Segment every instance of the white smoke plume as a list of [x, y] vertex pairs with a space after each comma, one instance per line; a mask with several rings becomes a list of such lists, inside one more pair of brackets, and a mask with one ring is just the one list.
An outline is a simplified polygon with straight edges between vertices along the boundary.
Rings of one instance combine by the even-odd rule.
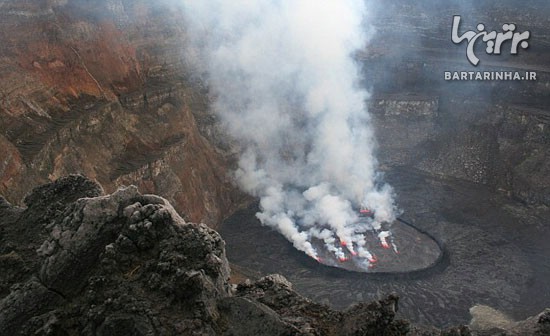
[[[358, 69], [351, 56], [354, 51], [364, 47], [368, 37], [364, 19], [367, 9], [363, 0], [181, 0], [188, 17], [191, 36], [204, 53], [210, 88], [215, 98], [214, 108], [231, 134], [240, 141], [244, 148], [235, 177], [244, 190], [260, 198], [261, 212], [256, 215], [262, 222], [278, 230], [300, 250], [315, 258], [319, 255], [312, 244], [312, 238], [323, 242], [338, 257], [345, 257], [345, 251], [366, 258], [371, 256], [365, 246], [364, 232], [370, 228], [379, 229], [381, 223], [395, 220], [395, 207], [390, 186], [379, 184], [374, 153], [374, 138], [365, 104], [369, 94], [358, 86]], [[357, 224], [357, 207], [362, 204], [368, 206], [376, 215], [369, 225]]]

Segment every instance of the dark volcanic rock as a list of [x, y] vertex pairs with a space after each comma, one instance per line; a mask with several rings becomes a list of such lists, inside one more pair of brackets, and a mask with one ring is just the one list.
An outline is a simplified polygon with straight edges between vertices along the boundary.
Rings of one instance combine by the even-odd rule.
[[[8, 263], [7, 274], [2, 274], [3, 295], [0, 304], [0, 330], [9, 334], [57, 334], [56, 329], [69, 334], [128, 335], [172, 334], [178, 332], [215, 334], [215, 322], [219, 317], [216, 306], [218, 299], [229, 296], [229, 268], [225, 256], [224, 243], [219, 235], [205, 226], [185, 223], [168, 202], [157, 196], [141, 195], [135, 187], [123, 188], [109, 196], [98, 196], [102, 190], [98, 185], [79, 176], [72, 176], [38, 188], [26, 198], [28, 208], [21, 212], [18, 221], [2, 224], [3, 229], [12, 233], [2, 237], [2, 249], [12, 246], [13, 251], [1, 257], [2, 263]], [[41, 244], [29, 244], [36, 249], [34, 255], [28, 255], [29, 246], [12, 243], [17, 235], [32, 242], [42, 239]], [[27, 277], [13, 278], [10, 272], [16, 268], [10, 264], [28, 264]], [[28, 231], [18, 231], [20, 225], [34, 227]], [[9, 285], [12, 289], [8, 295], [4, 294]]]
[[[270, 275], [252, 283], [248, 281], [233, 288], [229, 283], [230, 271], [225, 252], [225, 243], [217, 232], [201, 224], [186, 223], [165, 199], [152, 195], [143, 195], [133, 186], [120, 189], [111, 195], [102, 195], [102, 187], [81, 176], [74, 175], [37, 188], [26, 199], [27, 209], [14, 207], [2, 199], [0, 203], [2, 235], [0, 241], [2, 271], [0, 275], [0, 329], [3, 335], [292, 335], [471, 335], [466, 327], [443, 331], [412, 326], [408, 321], [396, 320], [398, 298], [392, 295], [378, 302], [357, 304], [344, 311], [336, 311], [325, 305], [316, 303], [297, 294], [287, 280], [279, 275]], [[548, 329], [548, 311], [539, 316], [516, 325], [518, 330], [544, 334]]]
[[260, 302], [277, 312], [283, 321], [295, 327], [299, 334], [326, 335], [405, 335], [409, 329], [409, 323], [405, 321], [395, 321], [398, 297], [391, 295], [386, 299], [368, 304], [359, 304], [351, 307], [345, 311], [335, 311], [324, 305], [316, 303], [296, 294], [292, 289], [292, 285], [283, 277], [279, 275], [272, 275], [263, 278], [252, 284], [248, 283], [242, 284], [237, 287], [236, 296]]

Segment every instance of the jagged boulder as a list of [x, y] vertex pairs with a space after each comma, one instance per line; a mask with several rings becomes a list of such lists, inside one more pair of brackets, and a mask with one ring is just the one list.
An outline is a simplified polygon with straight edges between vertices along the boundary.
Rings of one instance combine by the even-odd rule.
[[[135, 187], [123, 188], [111, 195], [99, 196], [101, 187], [81, 176], [71, 176], [34, 190], [26, 199], [28, 208], [22, 211], [15, 225], [22, 219], [35, 221], [25, 224], [36, 228], [31, 234], [39, 233], [44, 242], [35, 246], [34, 258], [39, 262], [28, 262], [33, 268], [27, 279], [17, 279], [18, 283], [11, 286], [11, 292], [0, 301], [0, 329], [10, 334], [51, 334], [58, 329], [70, 334], [107, 335], [138, 335], [184, 333], [217, 334], [216, 322], [219, 318], [216, 301], [230, 295], [228, 262], [225, 256], [224, 242], [216, 232], [203, 225], [185, 223], [168, 202], [157, 196], [141, 195]], [[10, 253], [14, 259], [21, 252], [15, 247]], [[7, 286], [10, 279], [4, 279]]]
[[[201, 224], [186, 223], [165, 199], [152, 195], [143, 195], [133, 186], [122, 188], [110, 195], [104, 195], [100, 186], [82, 176], [72, 175], [35, 189], [25, 200], [27, 208], [16, 207], [0, 198], [0, 308], [0, 335], [160, 335], [381, 335], [466, 336], [475, 335], [466, 327], [442, 330], [413, 326], [408, 321], [396, 319], [399, 299], [393, 294], [378, 302], [357, 304], [343, 311], [337, 311], [303, 297], [294, 291], [290, 282], [280, 275], [269, 275], [254, 282], [248, 281], [236, 286], [229, 285], [230, 269], [225, 253], [225, 243], [217, 232]], [[506, 335], [547, 335], [550, 327], [550, 312], [546, 311], [537, 317], [514, 324], [514, 330], [504, 331]]]
[[259, 302], [270, 308], [279, 315], [282, 321], [295, 328], [297, 334], [306, 335], [406, 335], [409, 330], [409, 322], [395, 319], [398, 299], [396, 295], [390, 295], [385, 299], [368, 304], [361, 304], [355, 305], [344, 311], [336, 311], [323, 304], [319, 304], [305, 298], [293, 291], [291, 283], [280, 275], [271, 275], [260, 279], [254, 283], [247, 283], [237, 286], [236, 296]]

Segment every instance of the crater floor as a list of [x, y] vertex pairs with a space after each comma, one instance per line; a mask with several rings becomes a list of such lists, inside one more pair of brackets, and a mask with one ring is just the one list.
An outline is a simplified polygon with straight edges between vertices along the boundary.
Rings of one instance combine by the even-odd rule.
[[[237, 213], [224, 222], [221, 233], [225, 240], [229, 260], [246, 276], [253, 277], [271, 273], [280, 273], [292, 281], [296, 290], [309, 297], [337, 308], [343, 308], [355, 302], [377, 299], [388, 293], [394, 292], [401, 296], [400, 315], [417, 323], [446, 326], [470, 322], [469, 308], [477, 304], [489, 305], [518, 319], [523, 319], [542, 310], [550, 304], [550, 244], [549, 208], [543, 207], [533, 208], [510, 200], [505, 196], [475, 184], [457, 180], [435, 178], [411, 169], [400, 168], [387, 173], [386, 177], [397, 192], [399, 205], [404, 211], [403, 219], [432, 236], [444, 247], [445, 253], [437, 264], [424, 270], [405, 273], [359, 273], [322, 265], [298, 251], [278, 233], [260, 225], [254, 215], [255, 207]], [[386, 264], [381, 254], [378, 266]], [[400, 232], [395, 232], [395, 238], [399, 239]], [[406, 250], [405, 244], [400, 250]]]

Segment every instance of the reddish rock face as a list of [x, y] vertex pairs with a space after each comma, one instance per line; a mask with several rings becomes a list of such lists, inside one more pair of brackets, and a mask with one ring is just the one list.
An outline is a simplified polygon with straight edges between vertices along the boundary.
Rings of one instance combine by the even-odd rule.
[[24, 173], [25, 167], [18, 150], [4, 137], [0, 135], [0, 156], [2, 159], [0, 162], [0, 194], [7, 194], [11, 190], [15, 190], [20, 182]]
[[145, 193], [156, 193], [168, 198], [189, 220], [206, 223], [215, 226], [240, 198], [228, 178], [228, 156], [204, 136], [216, 132], [214, 123], [207, 118], [208, 94], [196, 84], [189, 84], [189, 74], [181, 59], [186, 37], [181, 11], [155, 3], [155, 10], [148, 1], [22, 1], [8, 0], [0, 4], [0, 138], [0, 193], [13, 202], [19, 203], [24, 195], [38, 184], [72, 173], [82, 173], [98, 181], [111, 193], [120, 185], [135, 184]]
[[[16, 204], [35, 186], [69, 173], [82, 173], [98, 181], [110, 192], [123, 184], [136, 184], [143, 191], [162, 195], [190, 220], [214, 225], [244, 199], [228, 179], [232, 151], [209, 108], [209, 92], [188, 66], [190, 53], [184, 55], [188, 39], [181, 10], [167, 4], [172, 1], [120, 0], [5, 0], [0, 2], [0, 194]], [[451, 6], [437, 16], [442, 22], [413, 18], [431, 17], [428, 10], [405, 1], [398, 2], [377, 14], [374, 24], [380, 29], [376, 39], [383, 42], [358, 55], [358, 60], [364, 63], [365, 77], [375, 83], [372, 113], [380, 146], [379, 159], [385, 167], [408, 166], [439, 176], [447, 176], [485, 184], [530, 204], [550, 204], [548, 172], [548, 125], [547, 110], [550, 75], [546, 64], [549, 52], [544, 37], [548, 35], [544, 13], [531, 4], [527, 12], [539, 15], [518, 14], [517, 19], [538, 32], [533, 38], [533, 48], [511, 65], [538, 71], [540, 78], [519, 92], [504, 82], [488, 87], [473, 100], [467, 92], [479, 92], [475, 84], [460, 86], [460, 90], [434, 79], [434, 74], [456, 68], [457, 57], [464, 62], [463, 55], [440, 40], [451, 29], [444, 19], [455, 13]], [[400, 44], [411, 31], [416, 36], [425, 36], [407, 48], [407, 62], [402, 62]], [[506, 9], [480, 20], [507, 17]], [[422, 34], [435, 24], [434, 36]], [[407, 97], [408, 90], [421, 99]], [[484, 102], [491, 96], [490, 106]]]

